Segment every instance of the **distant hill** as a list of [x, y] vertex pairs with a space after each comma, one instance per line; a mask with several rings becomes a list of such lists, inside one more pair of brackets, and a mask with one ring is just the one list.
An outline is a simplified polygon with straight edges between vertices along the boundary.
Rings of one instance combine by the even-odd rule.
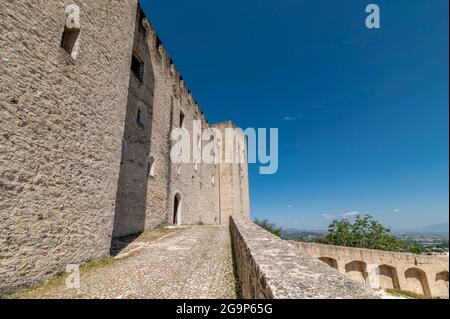
[[307, 231], [295, 229], [283, 229], [281, 234], [281, 238], [287, 240], [297, 240], [301, 241], [314, 242], [326, 234], [326, 230], [313, 230]]
[[400, 229], [396, 230], [397, 232], [414, 233], [445, 233], [449, 234], [449, 223], [447, 222], [448, 223], [443, 223], [430, 225], [422, 227], [406, 229]]

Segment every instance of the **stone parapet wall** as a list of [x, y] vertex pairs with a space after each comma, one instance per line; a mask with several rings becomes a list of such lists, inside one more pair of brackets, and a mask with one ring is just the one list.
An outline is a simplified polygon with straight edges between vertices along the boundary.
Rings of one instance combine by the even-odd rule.
[[248, 299], [254, 298], [261, 299], [348, 299], [377, 298], [374, 294], [362, 285], [347, 278], [339, 272], [316, 259], [301, 254], [295, 246], [288, 242], [284, 241], [251, 222], [238, 220], [230, 217], [230, 231], [238, 277], [240, 283], [241, 297]]
[[360, 282], [373, 289], [398, 289], [410, 291], [428, 296], [432, 296], [448, 298], [449, 294], [448, 278], [449, 260], [448, 256], [434, 256], [357, 248], [310, 243], [295, 241], [289, 241], [297, 247], [298, 251], [311, 257], [318, 258], [332, 267], [337, 269], [342, 273], [355, 280]]

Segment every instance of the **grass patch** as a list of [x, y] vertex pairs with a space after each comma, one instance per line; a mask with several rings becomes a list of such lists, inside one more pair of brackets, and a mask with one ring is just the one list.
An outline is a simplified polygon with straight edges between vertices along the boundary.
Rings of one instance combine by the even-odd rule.
[[394, 295], [403, 296], [415, 299], [433, 299], [432, 297], [428, 297], [422, 294], [418, 294], [413, 292], [397, 289], [386, 289], [386, 292], [391, 294]]
[[167, 228], [159, 228], [150, 230], [144, 232], [136, 238], [136, 241], [141, 242], [150, 242], [158, 239], [163, 236], [167, 234], [172, 233], [179, 231], [179, 229], [171, 228], [173, 229]]
[[[47, 295], [61, 290], [61, 289], [65, 290], [65, 281], [68, 275], [64, 270], [60, 270], [52, 277], [43, 282], [39, 282], [32, 285], [30, 287], [11, 295], [6, 296], [5, 299], [33, 299], [45, 297]], [[80, 266], [80, 276], [86, 275], [93, 271], [103, 268], [112, 266], [122, 260], [111, 258], [113, 257], [109, 257], [101, 259], [95, 260], [86, 263]]]
[[232, 238], [230, 233], [230, 242], [228, 247], [229, 255], [230, 260], [231, 258], [232, 268], [229, 274], [229, 279], [232, 283], [231, 284], [233, 288], [233, 289], [230, 293], [230, 299], [242, 299], [241, 294], [241, 287], [240, 282], [238, 277], [237, 266], [234, 255], [234, 246], [232, 242]]

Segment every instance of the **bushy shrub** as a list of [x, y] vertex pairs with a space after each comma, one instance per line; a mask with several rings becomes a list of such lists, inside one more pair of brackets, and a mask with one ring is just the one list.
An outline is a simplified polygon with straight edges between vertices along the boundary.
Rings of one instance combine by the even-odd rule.
[[357, 216], [353, 223], [347, 219], [334, 220], [329, 226], [328, 233], [325, 237], [320, 238], [317, 242], [326, 244], [362, 248], [383, 250], [387, 251], [408, 252], [419, 254], [425, 251], [423, 247], [415, 243], [409, 243], [405, 241], [396, 239], [395, 237], [390, 234], [390, 229], [384, 226], [379, 222], [373, 219], [373, 217], [369, 215], [365, 215], [364, 217]]
[[275, 223], [273, 223], [266, 219], [262, 220], [255, 218], [253, 222], [266, 230], [279, 237], [281, 236], [282, 228], [277, 226]]

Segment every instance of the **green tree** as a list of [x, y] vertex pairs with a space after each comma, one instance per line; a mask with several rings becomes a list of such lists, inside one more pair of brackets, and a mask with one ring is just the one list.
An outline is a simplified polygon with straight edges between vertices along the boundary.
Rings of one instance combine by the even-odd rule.
[[353, 223], [347, 219], [335, 220], [329, 225], [328, 232], [326, 236], [319, 239], [318, 242], [327, 244], [351, 247], [355, 247], [390, 251], [409, 252], [420, 254], [424, 252], [424, 248], [417, 244], [396, 239], [391, 233], [390, 229], [384, 226], [379, 222], [373, 219], [369, 214], [362, 217], [357, 215]]
[[277, 226], [275, 223], [273, 223], [266, 219], [262, 220], [255, 218], [253, 222], [266, 230], [279, 237], [281, 236], [282, 228]]

